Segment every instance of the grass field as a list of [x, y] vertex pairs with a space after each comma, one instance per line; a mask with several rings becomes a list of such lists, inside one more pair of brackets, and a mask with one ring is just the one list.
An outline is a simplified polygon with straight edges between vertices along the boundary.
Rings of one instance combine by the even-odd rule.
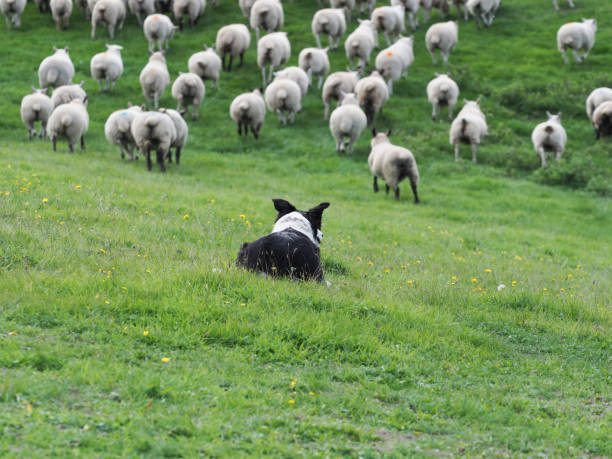
[[[69, 31], [56, 32], [52, 20], [28, 4], [21, 30], [1, 30], [0, 179], [0, 456], [166, 456], [445, 456], [612, 457], [611, 208], [612, 143], [596, 140], [583, 108], [586, 97], [595, 86], [612, 86], [612, 13], [607, 0], [576, 0], [577, 8], [555, 13], [549, 0], [505, 0], [492, 28], [478, 33], [473, 22], [460, 24], [460, 42], [448, 67], [467, 99], [483, 95], [491, 133], [479, 151], [480, 165], [471, 165], [466, 148], [461, 163], [453, 163], [447, 121], [432, 122], [424, 90], [436, 70], [424, 47], [425, 26], [415, 33], [415, 62], [376, 122], [378, 129], [394, 128], [393, 140], [412, 149], [420, 165], [422, 205], [414, 206], [405, 183], [401, 202], [373, 192], [366, 162], [370, 137], [364, 133], [351, 157], [336, 154], [317, 89], [310, 91], [294, 126], [283, 127], [269, 114], [258, 142], [239, 138], [227, 112], [234, 96], [260, 84], [253, 42], [243, 68], [221, 78], [221, 91], [208, 88], [198, 122], [189, 121], [190, 136], [179, 167], [147, 172], [144, 161], [124, 162], [103, 137], [103, 124], [112, 110], [144, 101], [137, 78], [147, 59], [146, 40], [132, 17], [115, 40], [124, 46], [125, 73], [113, 93], [100, 94], [89, 74], [89, 58], [104, 47], [106, 31], [89, 40], [90, 27], [75, 9]], [[324, 215], [322, 255], [329, 286], [269, 280], [232, 268], [240, 244], [268, 233], [276, 216], [270, 199], [286, 197], [300, 208], [331, 201]], [[52, 47], [69, 45], [78, 80], [85, 79], [91, 119], [87, 151], [70, 155], [64, 142], [54, 154], [48, 142], [30, 142], [19, 118], [19, 101], [37, 81], [36, 68]], [[235, 1], [223, 0], [220, 9], [210, 7], [197, 28], [176, 34], [167, 57], [173, 79], [203, 43], [211, 44], [220, 25], [244, 21]], [[561, 164], [542, 172], [528, 137], [546, 110], [563, 112], [569, 143]], [[565, 66], [555, 46], [555, 32], [562, 23], [596, 16], [600, 25], [596, 44], [585, 64]], [[299, 49], [315, 43], [309, 29], [315, 3], [304, 0], [284, 5], [295, 65]], [[342, 50], [331, 53], [333, 70], [345, 69], [347, 62]], [[167, 90], [161, 104], [175, 106]]]

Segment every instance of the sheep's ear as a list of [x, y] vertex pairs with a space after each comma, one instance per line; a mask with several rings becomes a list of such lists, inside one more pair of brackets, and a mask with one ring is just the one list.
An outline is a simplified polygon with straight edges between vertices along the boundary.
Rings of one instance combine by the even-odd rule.
[[283, 199], [272, 199], [275, 209], [279, 212], [279, 216], [287, 214], [297, 210], [296, 209], [292, 204], [287, 201]]
[[80, 87], [83, 88], [85, 83], [85, 82], [83, 79], [79, 84]]
[[553, 116], [549, 111], [546, 111], [546, 114], [549, 118]]
[[556, 115], [560, 120], [561, 118], [562, 112], [558, 112], [558, 114]]
[[67, 52], [69, 51], [69, 46], [67, 46], [63, 49]]
[[392, 129], [390, 129], [386, 132], [386, 136], [389, 137], [390, 137], [392, 133]]
[[163, 57], [164, 56], [166, 55], [166, 50], [161, 50], [163, 51], [160, 51]]
[[49, 88], [44, 88], [40, 91], [44, 94], [48, 94], [49, 90]]
[[131, 108], [133, 106], [131, 102], [129, 100], [127, 104], [128, 108]]
[[360, 24], [364, 22], [363, 20], [358, 18], [358, 23]]
[[35, 93], [37, 91], [37, 87], [36, 89], [32, 84], [31, 88]]
[[377, 136], [377, 133], [376, 128], [373, 128], [372, 131], [372, 136], [375, 137]]
[[106, 48], [109, 49], [111, 48], [111, 45], [107, 43], [106, 45], [105, 43]]
[[442, 75], [436, 72], [434, 73], [435, 77], [439, 77]]
[[481, 102], [481, 96], [479, 96], [476, 101], [476, 102], [479, 106]]
[[53, 46], [53, 50], [56, 51], [58, 50], [56, 46]]
[[322, 50], [326, 53], [328, 53], [329, 49], [329, 47], [327, 47]]

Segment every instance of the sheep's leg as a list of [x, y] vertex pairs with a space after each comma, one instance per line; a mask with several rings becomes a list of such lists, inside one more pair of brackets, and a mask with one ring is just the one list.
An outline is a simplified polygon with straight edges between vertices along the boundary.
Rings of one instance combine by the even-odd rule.
[[154, 41], [149, 41], [149, 52], [152, 53], [153, 53], [154, 49]]
[[150, 146], [145, 146], [144, 153], [145, 156], [147, 161], [147, 167], [150, 172], [152, 170], [152, 166], [151, 155]]
[[239, 55], [240, 59], [239, 63], [239, 67], [242, 67], [244, 62], [244, 52]]
[[478, 145], [476, 143], [472, 143], [471, 145], [472, 149], [472, 159], [473, 163], [477, 163], [477, 158], [476, 153], [477, 155], [477, 149]]
[[581, 58], [578, 53], [576, 49], [572, 50], [573, 55], [576, 62], [579, 63], [582, 61]]
[[154, 98], [154, 108], [157, 110], [159, 106], [159, 95], [156, 91], [153, 96]]
[[553, 5], [555, 10], [558, 11], [559, 11], [558, 1], [557, 0], [553, 0]]
[[569, 6], [572, 8], [576, 7], [575, 6], [573, 2], [573, 0], [568, 0]]
[[481, 20], [479, 15], [477, 14], [475, 14], [474, 17], [475, 22], [478, 30], [481, 30], [480, 20]]
[[373, 180], [373, 190], [376, 194], [379, 190], [378, 181], [377, 182], [377, 177], [378, 176], [374, 175]]
[[[92, 23], [91, 39], [95, 39], [96, 27], [95, 22], [93, 25]], [[58, 23], [58, 31], [59, 29], [59, 21]]]
[[387, 195], [389, 194], [390, 188], [389, 184], [387, 182], [385, 185], [385, 190]]
[[400, 190], [398, 185], [396, 185], [394, 189], [394, 191], [395, 199], [399, 201], [400, 197]]
[[9, 17], [8, 13], [5, 17], [5, 19], [6, 25], [8, 29], [11, 29], [11, 22], [9, 18]]
[[257, 27], [255, 28], [256, 38], [256, 42], [258, 42], [260, 38], [260, 32], [259, 27]]
[[341, 135], [336, 140], [336, 151], [339, 152], [343, 152], [344, 148], [344, 146]]
[[120, 152], [120, 156], [122, 160], [125, 159], [125, 153], [123, 147], [123, 145], [119, 145]]
[[268, 79], [267, 82], [271, 82], [274, 74], [274, 65], [271, 64], [270, 67], [268, 75]]
[[458, 162], [459, 160], [459, 144], [457, 141], [454, 145], [454, 147], [455, 161]]
[[423, 12], [423, 22], [428, 22], [429, 18], [430, 11], [424, 9]]
[[39, 133], [39, 137], [41, 138], [45, 138], [46, 136], [46, 123], [42, 123], [41, 121], [41, 129]]
[[80, 141], [81, 146], [81, 150], [85, 150], [85, 146], [84, 135], [82, 135]]
[[63, 19], [63, 25], [64, 29], [68, 29], [69, 25], [69, 17], [67, 14]]
[[429, 51], [432, 57], [433, 63], [434, 64], [436, 65], [437, 64], [437, 60], [435, 54], [435, 50], [431, 50]]
[[448, 52], [445, 52], [441, 50], [441, 54], [442, 58], [444, 64], [448, 64], [449, 54]]
[[320, 38], [320, 34], [316, 33], [318, 34], [315, 34], [315, 40], [318, 48], [322, 48]]
[[198, 106], [196, 106], [195, 103], [192, 107], [192, 120], [197, 120], [198, 118]]
[[559, 163], [560, 162], [563, 152], [562, 150], [558, 150], [557, 152], [556, 150], [556, 159]]
[[229, 57], [228, 72], [231, 72], [231, 70], [233, 62], [233, 54], [230, 53]]
[[165, 153], [163, 150], [159, 149], [156, 152], [157, 162], [160, 166], [162, 172], [166, 172], [166, 167], [164, 161]]
[[569, 64], [569, 60], [566, 53], [567, 49], [565, 47], [562, 52], [561, 52], [563, 60], [564, 60], [565, 64]]
[[547, 168], [546, 154], [543, 148], [543, 147], [540, 146], [537, 150], [538, 153], [541, 159], [541, 167], [543, 168]]
[[414, 32], [415, 30], [416, 32], [417, 26], [415, 19], [415, 14], [413, 13], [409, 13], [409, 20], [411, 28]]
[[318, 77], [318, 89], [322, 89], [321, 88], [323, 84], [323, 77], [324, 76], [320, 75]]
[[388, 89], [389, 91], [389, 95], [392, 95], [393, 93], [393, 80], [391, 79], [390, 78], [387, 82]]
[[252, 124], [251, 126], [251, 130], [256, 140], [258, 139], [258, 134], [261, 127], [261, 124], [255, 127]]
[[418, 195], [418, 193], [416, 177], [411, 176], [410, 178], [411, 188], [413, 193], [414, 199], [415, 204], [419, 204], [420, 202]]
[[102, 80], [100, 79], [97, 80], [98, 83], [100, 92], [103, 92], [104, 90], [102, 83]]
[[448, 120], [451, 121], [452, 121], [453, 117], [454, 106], [451, 106], [449, 103], [449, 107]]
[[295, 112], [293, 111], [292, 110], [289, 114], [288, 119], [289, 117], [289, 122], [290, 124], [294, 124], [295, 116]]
[[178, 146], [180, 147], [176, 147], [175, 152], [176, 161], [177, 167], [180, 163], [180, 158], [182, 147]]
[[262, 84], [264, 88], [266, 85], [266, 72], [265, 63], [264, 66], [262, 68]]
[[324, 119], [327, 120], [329, 117], [330, 105], [329, 103], [325, 103], [324, 115]]
[[53, 147], [53, 151], [55, 152], [57, 151], [56, 146], [57, 141], [57, 137], [55, 134], [52, 138]]
[[115, 25], [111, 23], [110, 25], [109, 23], [109, 35], [111, 40], [115, 39], [114, 38]]
[[27, 127], [26, 125], [28, 132], [28, 137], [29, 141], [31, 141], [34, 133], [35, 136], [35, 130], [33, 126], [32, 125], [28, 125]]
[[391, 44], [387, 31], [383, 31], [383, 34], [388, 46], [391, 46]]
[[239, 136], [243, 135], [242, 134], [242, 124], [239, 120], [238, 122], [238, 127], [237, 131]]
[[141, 16], [139, 12], [136, 12], [135, 14], [140, 27], [142, 28], [143, 24], [143, 22]]
[[586, 59], [588, 56], [590, 52], [588, 49], [585, 53], [584, 51], [584, 53], [581, 60], [583, 61], [586, 60]]
[[437, 101], [433, 103], [432, 120], [434, 120], [435, 122], [437, 115], [437, 111], [438, 105]]

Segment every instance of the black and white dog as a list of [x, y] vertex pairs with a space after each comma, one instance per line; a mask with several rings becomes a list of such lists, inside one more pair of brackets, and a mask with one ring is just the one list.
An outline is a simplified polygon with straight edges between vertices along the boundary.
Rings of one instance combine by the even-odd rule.
[[273, 199], [274, 205], [278, 213], [272, 233], [253, 242], [243, 244], [236, 259], [236, 266], [263, 273], [276, 277], [288, 277], [296, 279], [324, 281], [323, 273], [320, 261], [320, 243], [322, 238], [321, 225], [322, 213], [330, 204], [325, 202], [305, 212], [299, 211], [287, 201], [282, 199]]

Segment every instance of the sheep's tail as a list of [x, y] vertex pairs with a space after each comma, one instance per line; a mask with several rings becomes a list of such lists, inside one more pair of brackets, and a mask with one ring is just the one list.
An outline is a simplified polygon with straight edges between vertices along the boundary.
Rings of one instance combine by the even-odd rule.
[[105, 66], [101, 64], [97, 64], [95, 67], [101, 76], [102, 80], [106, 78], [106, 68]]
[[248, 101], [243, 101], [239, 106], [238, 108], [241, 114], [242, 115], [246, 114], [250, 107], [250, 103], [249, 105]]
[[288, 92], [284, 89], [280, 89], [277, 94], [277, 98], [280, 100], [284, 101], [286, 100], [288, 96]]
[[153, 130], [159, 123], [159, 119], [157, 117], [151, 116], [146, 119], [144, 124], [149, 130]]
[[72, 125], [73, 121], [73, 119], [71, 115], [67, 114], [63, 116], [62, 116], [60, 120], [60, 125], [65, 128], [66, 128]]
[[126, 119], [122, 118], [120, 118], [117, 123], [117, 130], [123, 134], [125, 134], [130, 131], [131, 125], [130, 121]]
[[466, 127], [467, 129], [468, 121], [464, 118], [462, 118], [461, 123], [461, 136], [464, 137], [465, 137]]
[[450, 85], [448, 83], [444, 83], [440, 85], [440, 92], [444, 93], [448, 93], [450, 90]]
[[544, 130], [549, 135], [551, 135], [554, 131], [554, 127], [549, 125], [547, 125]]
[[207, 64], [203, 62], [197, 62], [198, 67], [202, 70], [206, 70], [207, 66]]
[[574, 40], [575, 39], [571, 36], [566, 36], [561, 39], [561, 44], [564, 48], [568, 47], [572, 47]]
[[371, 82], [367, 84], [364, 89], [365, 89], [365, 92], [370, 93], [374, 92], [376, 89], [376, 84], [372, 82]]
[[328, 28], [329, 22], [328, 18], [324, 17], [319, 20], [321, 27], [321, 31], [324, 33], [328, 33]]
[[377, 27], [377, 29], [381, 29], [384, 30], [385, 28], [385, 17], [382, 15], [378, 15], [376, 19]]
[[41, 108], [41, 105], [39, 103], [35, 103], [34, 105], [33, 103], [32, 110], [37, 113], [40, 112]]
[[417, 166], [415, 160], [410, 156], [403, 156], [396, 158], [394, 164], [398, 173], [398, 181], [400, 181], [407, 177], [408, 177], [413, 184], [417, 186], [419, 179], [419, 175]]
[[340, 124], [340, 131], [343, 133], [349, 132], [350, 131], [352, 127], [352, 123], [351, 122], [348, 118], [343, 118]]
[[50, 68], [47, 72], [46, 78], [47, 82], [52, 84], [56, 82], [59, 76], [59, 73], [56, 68]]
[[430, 39], [430, 43], [435, 45], [439, 44], [441, 39], [440, 38], [439, 34], [435, 33], [431, 35]]
[[230, 35], [229, 39], [225, 38], [222, 46], [220, 51], [225, 52], [229, 52], [232, 50], [233, 44], [235, 40], [235, 35]]

